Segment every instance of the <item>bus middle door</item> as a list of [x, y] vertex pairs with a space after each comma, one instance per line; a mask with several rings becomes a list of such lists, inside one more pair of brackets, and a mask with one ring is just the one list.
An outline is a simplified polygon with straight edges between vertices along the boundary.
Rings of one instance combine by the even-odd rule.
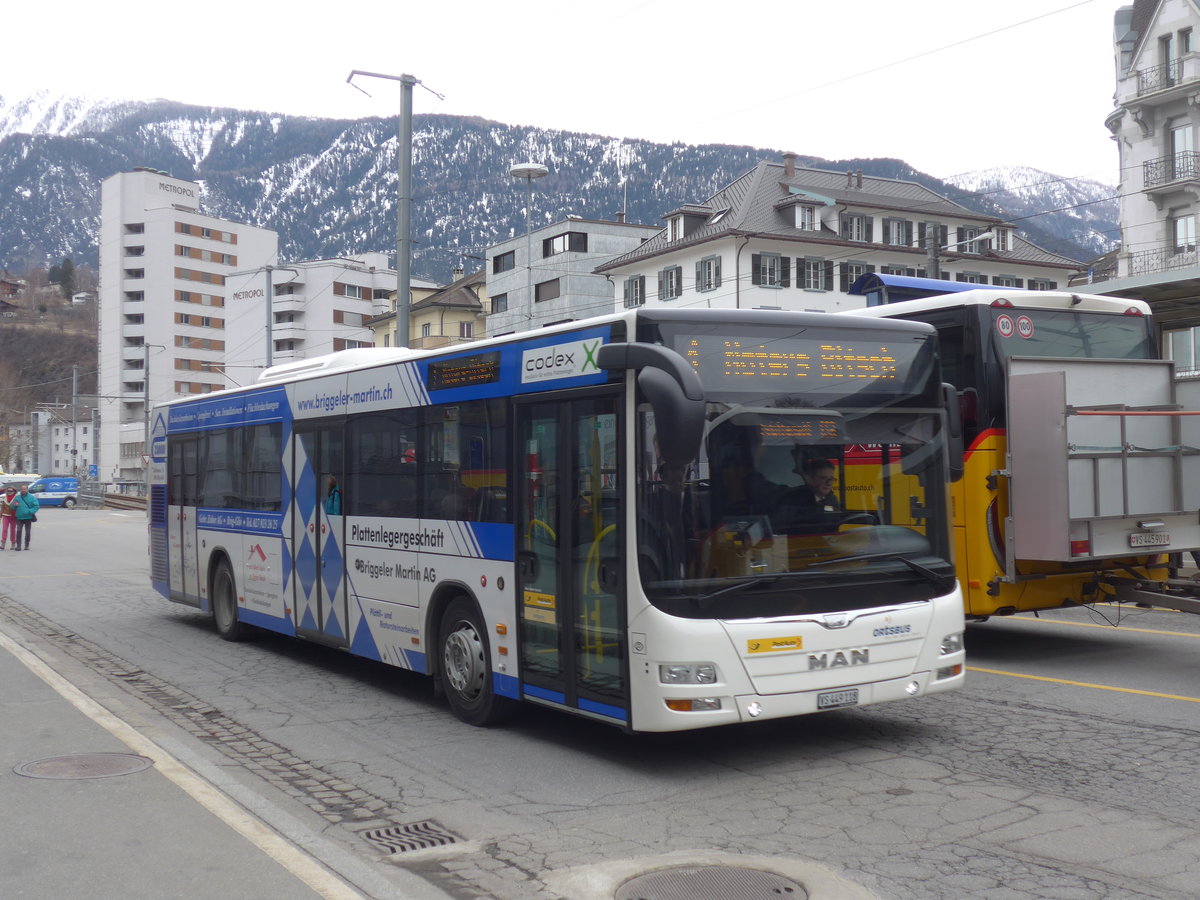
[[518, 454], [515, 483], [522, 692], [528, 698], [566, 707], [609, 721], [628, 724], [628, 683], [626, 660], [624, 589], [617, 572], [623, 544], [618, 468], [622, 449], [618, 395], [609, 393], [556, 402], [534, 402], [518, 405]]
[[343, 430], [340, 424], [297, 429], [293, 446], [293, 478], [295, 486], [292, 521], [293, 583], [293, 615], [297, 634], [334, 646], [345, 646], [349, 644], [347, 595], [345, 582], [344, 531], [344, 498], [340, 492], [343, 481]]

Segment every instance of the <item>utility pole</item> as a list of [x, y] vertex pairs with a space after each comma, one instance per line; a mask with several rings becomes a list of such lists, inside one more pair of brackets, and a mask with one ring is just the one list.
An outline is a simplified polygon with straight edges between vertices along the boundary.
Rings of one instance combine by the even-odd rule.
[[78, 475], [77, 456], [78, 452], [76, 411], [77, 405], [78, 383], [78, 365], [73, 365], [72, 370], [72, 393], [71, 416], [72, 447], [71, 452], [72, 469], [71, 473], [74, 477]]
[[[397, 347], [410, 347], [409, 322], [411, 254], [412, 248], [411, 224], [412, 210], [412, 86], [423, 83], [410, 74], [394, 75], [352, 69], [346, 81], [359, 90], [364, 90], [352, 82], [356, 75], [401, 82], [401, 103], [398, 127], [398, 199], [396, 276]], [[423, 85], [431, 93], [444, 101], [444, 96]]]
[[941, 278], [940, 269], [940, 262], [938, 256], [938, 226], [930, 222], [926, 227], [926, 251], [927, 257], [926, 274], [928, 278], [937, 279]]

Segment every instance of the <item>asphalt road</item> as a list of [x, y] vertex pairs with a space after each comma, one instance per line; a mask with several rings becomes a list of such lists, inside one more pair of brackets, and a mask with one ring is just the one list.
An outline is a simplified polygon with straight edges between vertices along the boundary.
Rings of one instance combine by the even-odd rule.
[[[460, 724], [433, 695], [427, 679], [273, 635], [237, 645], [216, 639], [205, 616], [163, 600], [148, 588], [144, 517], [138, 513], [48, 510], [39, 517], [31, 553], [0, 554], [0, 625], [8, 634], [35, 634], [67, 671], [85, 667], [109, 708], [136, 704], [173, 746], [211, 765], [217, 785], [373, 896], [406, 896], [399, 874], [419, 877], [454, 898], [612, 898], [622, 878], [664, 864], [739, 860], [769, 869], [833, 879], [811, 896], [848, 896], [854, 887], [880, 898], [1195, 898], [1200, 890], [1200, 781], [1195, 757], [1200, 731], [1200, 616], [1107, 608], [998, 620], [969, 627], [967, 689], [910, 702], [688, 734], [629, 736], [605, 726], [533, 708], [504, 728], [482, 730]], [[388, 841], [414, 848], [390, 853]]]

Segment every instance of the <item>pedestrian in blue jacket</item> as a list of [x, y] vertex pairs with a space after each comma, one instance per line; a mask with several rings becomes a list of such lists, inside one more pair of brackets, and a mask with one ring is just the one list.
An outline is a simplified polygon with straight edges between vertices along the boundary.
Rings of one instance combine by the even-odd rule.
[[40, 507], [40, 503], [35, 495], [28, 493], [28, 484], [23, 484], [10, 503], [15, 512], [16, 524], [16, 534], [13, 549], [18, 550], [22, 549], [22, 534], [24, 550], [29, 550], [32, 525], [36, 520], [36, 515]]

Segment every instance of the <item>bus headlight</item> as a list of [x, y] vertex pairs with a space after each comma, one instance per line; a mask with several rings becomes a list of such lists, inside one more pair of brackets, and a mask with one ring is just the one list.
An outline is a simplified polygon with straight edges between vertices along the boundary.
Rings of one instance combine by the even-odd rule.
[[664, 664], [659, 666], [660, 682], [664, 684], [714, 684], [717, 680], [715, 664], [708, 663], [700, 664]]
[[942, 639], [940, 646], [940, 653], [942, 656], [962, 651], [963, 647], [963, 635], [961, 632], [947, 635]]

